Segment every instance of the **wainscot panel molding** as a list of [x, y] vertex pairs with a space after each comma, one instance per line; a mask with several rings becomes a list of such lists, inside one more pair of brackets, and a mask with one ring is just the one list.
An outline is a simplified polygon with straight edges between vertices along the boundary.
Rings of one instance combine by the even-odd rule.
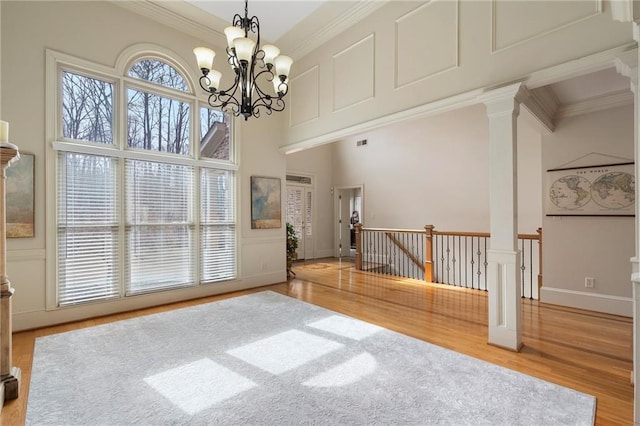
[[[395, 89], [458, 67], [459, 63], [459, 1], [446, 1], [432, 0], [420, 6], [414, 10], [402, 16], [395, 21]], [[425, 57], [424, 52], [429, 52]]]
[[[493, 90], [492, 86], [461, 93], [447, 98], [404, 110], [396, 113], [380, 117], [361, 123], [288, 145], [284, 145], [279, 148], [280, 152], [288, 154], [345, 138], [353, 135], [370, 131], [392, 124], [400, 123], [406, 120], [419, 119], [481, 103], [480, 98], [487, 90]], [[620, 46], [589, 56], [538, 71], [521, 78], [528, 90], [537, 88], [570, 78], [613, 67], [617, 58], [622, 55], [636, 55], [636, 43], [626, 43]]]
[[[521, 37], [530, 38], [525, 44], [513, 38], [506, 41], [519, 44], [492, 53], [492, 3], [467, 1], [453, 2], [434, 0], [423, 11], [434, 12], [436, 23], [454, 20], [452, 11], [456, 6], [459, 19], [456, 38], [459, 47], [456, 67], [421, 78], [437, 69], [424, 70], [432, 56], [439, 66], [446, 65], [441, 52], [434, 56], [429, 52], [419, 51], [414, 54], [417, 64], [405, 66], [407, 53], [396, 52], [396, 43], [402, 51], [403, 27], [415, 27], [409, 13], [424, 5], [410, 2], [389, 2], [366, 18], [296, 62], [296, 67], [303, 70], [316, 66], [320, 66], [320, 117], [289, 128], [283, 145], [294, 146], [301, 142], [314, 141], [311, 145], [332, 142], [371, 128], [387, 118], [403, 112], [412, 117], [417, 108], [477, 90], [490, 89], [523, 81], [529, 90], [541, 85], [529, 85], [534, 74], [575, 61], [586, 65], [590, 57], [609, 53], [610, 49], [627, 48], [634, 42], [630, 25], [612, 20], [610, 8], [604, 7], [598, 12], [599, 4], [590, 0], [583, 2], [526, 2], [534, 5], [533, 15], [558, 16], [563, 18], [550, 29], [536, 27], [545, 19], [526, 19], [534, 22]], [[357, 108], [342, 109], [339, 114], [333, 113], [332, 106], [342, 106], [339, 99], [333, 100], [334, 85], [332, 69], [335, 54], [370, 34], [375, 34], [375, 97], [359, 104]], [[498, 8], [498, 37], [502, 44], [503, 19], [506, 23], [513, 14], [514, 28], [507, 26], [506, 35], [512, 34], [522, 19], [522, 12], [510, 7], [504, 9], [499, 1]], [[454, 38], [451, 28], [443, 29], [444, 33], [437, 38], [450, 45]], [[572, 76], [568, 74], [556, 74], [553, 83]], [[603, 69], [613, 67], [610, 60], [599, 64]], [[365, 65], [360, 65], [360, 75], [368, 76]], [[420, 28], [417, 39], [421, 40], [426, 30]], [[411, 83], [396, 89], [396, 83]], [[420, 41], [414, 41], [418, 47], [422, 45]], [[583, 3], [590, 7], [585, 12]], [[399, 41], [395, 41], [397, 29]], [[448, 49], [449, 54], [457, 49]], [[416, 14], [422, 16], [422, 9]]]
[[290, 94], [291, 98], [289, 112], [290, 125], [294, 126], [319, 118], [319, 101], [320, 97], [319, 78], [319, 66], [317, 65], [304, 72], [291, 78], [291, 85]]
[[19, 250], [8, 250], [6, 256], [7, 254], [7, 261], [13, 262], [16, 261], [46, 260], [46, 251], [43, 249], [21, 249]]
[[370, 34], [344, 49], [333, 56], [333, 88], [334, 100], [333, 111], [335, 112], [358, 104], [375, 97], [375, 38], [374, 34]]
[[519, 45], [570, 26], [602, 13], [602, 0], [595, 0], [575, 2], [556, 2], [554, 13], [549, 13], [547, 2], [508, 2], [492, 0], [492, 53]]

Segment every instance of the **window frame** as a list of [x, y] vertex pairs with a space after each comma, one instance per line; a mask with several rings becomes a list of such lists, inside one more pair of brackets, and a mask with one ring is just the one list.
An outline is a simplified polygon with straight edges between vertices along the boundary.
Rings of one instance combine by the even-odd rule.
[[[209, 107], [203, 94], [195, 90], [193, 72], [180, 62], [179, 56], [167, 49], [153, 45], [145, 44], [130, 47], [121, 53], [114, 68], [98, 64], [49, 49], [46, 52], [46, 173], [47, 179], [46, 208], [51, 214], [46, 215], [46, 228], [50, 236], [46, 240], [46, 311], [96, 303], [106, 303], [126, 298], [125, 264], [127, 251], [125, 234], [127, 226], [125, 198], [125, 160], [149, 161], [193, 167], [193, 224], [195, 237], [191, 251], [193, 270], [196, 283], [188, 288], [195, 288], [211, 284], [201, 280], [201, 229], [203, 224], [200, 219], [200, 182], [203, 169], [221, 170], [231, 172], [233, 188], [233, 216], [235, 257], [233, 261], [235, 272], [233, 277], [216, 283], [227, 283], [240, 280], [240, 227], [238, 221], [240, 216], [239, 173], [237, 138], [237, 121], [229, 117], [229, 160], [200, 157], [200, 112], [202, 107]], [[58, 225], [57, 182], [58, 165], [57, 156], [59, 151], [75, 152], [83, 154], [117, 157], [119, 172], [118, 181], [121, 188], [119, 196], [119, 285], [119, 298], [61, 306], [59, 302]], [[189, 105], [189, 155], [149, 151], [128, 147], [127, 136], [127, 92], [129, 88], [144, 91], [184, 102]], [[62, 75], [65, 71], [85, 77], [99, 79], [113, 84], [113, 144], [77, 140], [63, 137], [63, 100]], [[143, 59], [152, 59], [162, 61], [175, 68], [183, 77], [190, 90], [186, 92], [129, 76], [128, 71], [133, 64]], [[163, 290], [178, 290], [183, 287], [176, 287]], [[138, 296], [149, 293], [134, 293]]]

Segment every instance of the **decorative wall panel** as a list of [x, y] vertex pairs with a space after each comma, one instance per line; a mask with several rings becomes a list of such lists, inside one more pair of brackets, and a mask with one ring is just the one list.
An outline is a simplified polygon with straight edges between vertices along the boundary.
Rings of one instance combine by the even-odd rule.
[[458, 66], [459, 49], [459, 26], [458, 1], [432, 0], [395, 20], [395, 47], [396, 51], [395, 78], [395, 84], [396, 88], [412, 83], [454, 68]]
[[290, 103], [287, 107], [290, 113], [290, 126], [293, 126], [304, 123], [319, 117], [319, 67], [316, 65], [308, 70], [291, 78], [291, 83], [289, 91]]
[[547, 2], [543, 1], [504, 1], [492, 0], [492, 52], [511, 47], [575, 24], [589, 18], [602, 13], [602, 0], [566, 1]]
[[374, 97], [375, 93], [375, 39], [373, 33], [363, 39], [355, 43], [333, 56], [334, 106], [334, 112], [359, 103]]

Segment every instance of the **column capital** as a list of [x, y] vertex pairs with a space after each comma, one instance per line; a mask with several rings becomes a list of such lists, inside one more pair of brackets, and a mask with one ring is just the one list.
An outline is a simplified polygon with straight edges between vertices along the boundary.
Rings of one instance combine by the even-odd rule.
[[624, 53], [618, 56], [614, 61], [617, 72], [621, 75], [629, 78], [631, 83], [631, 89], [635, 94], [638, 84], [638, 53], [637, 49], [635, 49]]
[[[640, 21], [640, 8], [635, 6], [635, 0], [616, 0], [610, 2], [612, 17], [615, 21], [624, 22], [632, 22], [636, 23]], [[635, 36], [635, 29], [634, 31], [634, 38], [637, 42], [639, 40]]]
[[518, 115], [519, 113], [519, 105], [525, 101], [530, 96], [530, 92], [526, 87], [523, 82], [516, 83], [496, 88], [487, 89], [484, 93], [479, 96], [479, 100], [487, 106], [487, 115], [490, 116], [498, 114], [502, 114], [512, 112]]

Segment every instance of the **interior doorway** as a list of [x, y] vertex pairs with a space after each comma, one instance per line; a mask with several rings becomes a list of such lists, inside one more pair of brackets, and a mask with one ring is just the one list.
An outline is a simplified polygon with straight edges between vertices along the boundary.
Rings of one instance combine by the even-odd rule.
[[335, 256], [339, 258], [345, 257], [350, 258], [355, 258], [355, 223], [362, 223], [364, 216], [363, 208], [364, 204], [363, 199], [363, 185], [355, 185], [357, 186], [339, 187], [334, 188], [334, 204], [337, 220], [335, 224]]
[[313, 189], [310, 185], [302, 184], [293, 184], [288, 182], [286, 186], [287, 195], [286, 202], [286, 222], [291, 223], [298, 237], [297, 259], [314, 259], [313, 236], [314, 235], [313, 222]]

